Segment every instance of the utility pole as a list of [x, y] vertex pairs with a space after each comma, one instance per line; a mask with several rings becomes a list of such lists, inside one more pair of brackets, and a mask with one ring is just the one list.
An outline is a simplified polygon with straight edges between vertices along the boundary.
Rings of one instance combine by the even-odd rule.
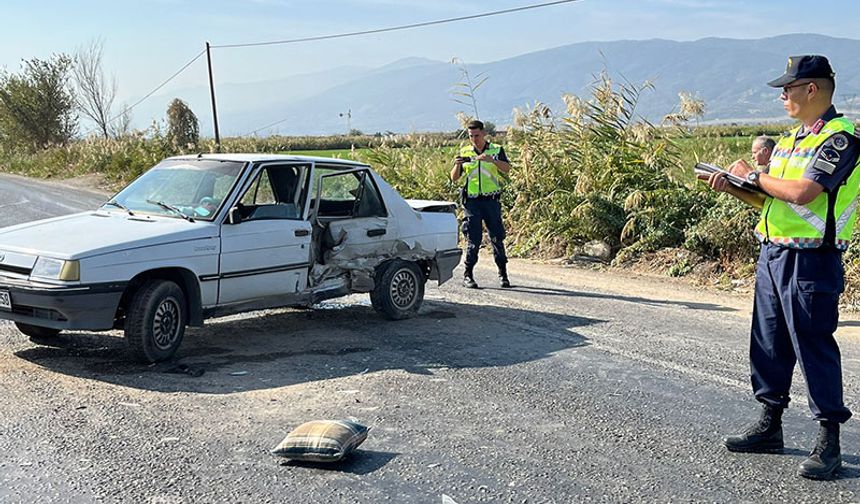
[[346, 117], [347, 123], [347, 134], [348, 134], [352, 131], [351, 124], [351, 108], [345, 113], [339, 113], [339, 117]]
[[213, 75], [211, 59], [210, 43], [207, 40], [206, 44], [206, 48], [208, 67], [208, 72], [213, 116], [216, 147], [216, 151], [219, 152], [221, 147], [220, 142], [220, 137], [217, 114]]

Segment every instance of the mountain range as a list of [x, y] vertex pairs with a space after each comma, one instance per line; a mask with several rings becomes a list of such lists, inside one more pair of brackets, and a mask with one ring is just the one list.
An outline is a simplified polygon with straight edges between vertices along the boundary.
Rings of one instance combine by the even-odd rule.
[[[375, 69], [360, 65], [341, 67], [322, 72], [299, 74], [288, 78], [247, 83], [229, 83], [229, 76], [221, 76], [222, 83], [215, 83], [221, 136], [282, 134], [311, 135], [345, 133], [350, 127], [368, 133], [383, 132], [444, 131], [457, 129], [456, 112], [471, 109], [454, 101], [453, 88], [464, 80], [460, 69], [465, 68], [473, 79], [483, 76], [488, 78], [476, 93], [479, 116], [501, 126], [511, 123], [513, 107], [526, 107], [539, 101], [559, 110], [563, 106], [561, 97], [565, 92], [585, 97], [598, 74], [605, 69], [613, 79], [635, 83], [651, 82], [654, 88], [643, 93], [636, 111], [645, 118], [655, 122], [678, 107], [678, 92], [686, 91], [705, 101], [704, 122], [784, 121], [785, 115], [777, 91], [764, 83], [782, 74], [789, 55], [826, 54], [838, 75], [835, 102], [838, 108], [855, 117], [860, 108], [860, 41], [814, 34], [791, 34], [761, 39], [706, 38], [694, 41], [646, 40], [577, 43], [480, 64], [459, 65], [420, 58], [407, 58]], [[134, 111], [135, 126], [143, 126], [153, 119], [162, 120], [168, 103], [175, 97], [183, 99], [198, 114], [203, 135], [212, 135], [209, 89], [205, 85], [151, 97]]]

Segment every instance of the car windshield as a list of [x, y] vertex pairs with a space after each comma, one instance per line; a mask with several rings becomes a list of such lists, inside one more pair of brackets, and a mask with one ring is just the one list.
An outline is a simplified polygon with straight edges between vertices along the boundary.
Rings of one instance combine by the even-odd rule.
[[213, 220], [227, 196], [234, 186], [243, 166], [242, 162], [207, 160], [167, 160], [154, 167], [142, 175], [105, 204], [105, 208], [137, 214], [148, 214], [193, 220]]

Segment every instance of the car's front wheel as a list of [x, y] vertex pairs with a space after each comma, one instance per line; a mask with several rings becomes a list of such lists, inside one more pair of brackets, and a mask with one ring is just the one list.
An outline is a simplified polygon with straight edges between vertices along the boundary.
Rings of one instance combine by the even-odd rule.
[[29, 337], [33, 343], [43, 345], [49, 345], [55, 342], [55, 341], [61, 330], [31, 325], [19, 322], [15, 322], [16, 327], [20, 332]]
[[127, 312], [125, 323], [125, 337], [132, 353], [136, 359], [147, 362], [157, 362], [166, 360], [172, 357], [182, 342], [187, 320], [187, 311], [184, 293], [176, 283], [164, 280], [149, 280], [142, 285], [133, 296]]
[[418, 311], [424, 299], [425, 277], [421, 269], [416, 263], [400, 260], [393, 260], [380, 265], [377, 269], [374, 288], [370, 295], [372, 305], [376, 311], [391, 320], [400, 320], [410, 317]]

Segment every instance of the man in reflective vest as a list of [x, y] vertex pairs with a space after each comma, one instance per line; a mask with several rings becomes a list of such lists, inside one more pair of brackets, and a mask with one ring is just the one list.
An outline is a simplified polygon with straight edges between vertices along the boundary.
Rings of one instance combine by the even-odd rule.
[[[758, 186], [767, 194], [756, 233], [762, 244], [757, 269], [750, 348], [751, 378], [755, 398], [764, 405], [760, 419], [740, 434], [726, 438], [724, 444], [728, 450], [738, 452], [778, 452], [783, 450], [782, 413], [789, 403], [789, 391], [795, 362], [799, 362], [806, 380], [809, 408], [820, 425], [817, 443], [799, 469], [799, 476], [815, 479], [831, 479], [841, 467], [839, 428], [852, 414], [844, 405], [840, 351], [834, 336], [838, 320], [838, 299], [845, 286], [841, 256], [851, 240], [855, 221], [860, 174], [857, 164], [860, 140], [854, 135], [854, 124], [838, 114], [831, 103], [835, 87], [834, 73], [826, 57], [814, 55], [791, 56], [784, 75], [767, 84], [780, 89], [783, 105], [789, 116], [800, 121], [800, 125], [784, 135], [776, 145], [767, 173], [754, 170], [743, 160], [732, 165], [731, 172]], [[713, 175], [709, 182], [713, 189], [731, 192], [724, 176]]]
[[466, 176], [464, 205], [465, 211], [463, 230], [468, 242], [465, 262], [464, 285], [468, 288], [477, 288], [473, 273], [482, 239], [482, 221], [486, 225], [498, 269], [500, 286], [504, 288], [511, 288], [506, 269], [507, 259], [503, 241], [505, 237], [505, 230], [502, 218], [500, 200], [502, 185], [502, 174], [508, 173], [511, 167], [502, 147], [486, 141], [483, 122], [474, 119], [467, 126], [471, 145], [461, 147], [449, 177], [456, 182], [464, 173]]

